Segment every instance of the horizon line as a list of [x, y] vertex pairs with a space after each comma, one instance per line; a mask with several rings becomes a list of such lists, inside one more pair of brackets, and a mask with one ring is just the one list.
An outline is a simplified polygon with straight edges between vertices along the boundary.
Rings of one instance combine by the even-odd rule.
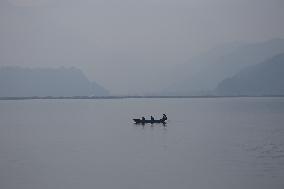
[[174, 98], [229, 98], [252, 97], [284, 97], [284, 93], [283, 95], [123, 95], [103, 96], [38, 96], [18, 97], [0, 97], [0, 100], [40, 100], [51, 99], [49, 100], [64, 99], [68, 100], [77, 99], [83, 99], [81, 100], [87, 99], [85, 100], [92, 99], [128, 99], [135, 98], [133, 99], [143, 98], [147, 99], [148, 98], [169, 98], [167, 99]]

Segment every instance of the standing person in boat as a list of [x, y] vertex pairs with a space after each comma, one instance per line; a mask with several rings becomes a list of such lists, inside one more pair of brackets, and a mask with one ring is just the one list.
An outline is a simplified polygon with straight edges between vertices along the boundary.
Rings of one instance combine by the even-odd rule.
[[163, 118], [161, 119], [166, 120], [167, 120], [167, 118], [166, 114], [163, 114]]

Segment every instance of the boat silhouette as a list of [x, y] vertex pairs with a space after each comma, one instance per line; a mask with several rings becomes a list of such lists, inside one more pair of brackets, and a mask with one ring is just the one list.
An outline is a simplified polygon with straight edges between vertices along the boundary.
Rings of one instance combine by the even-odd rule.
[[163, 115], [163, 118], [156, 120], [152, 118], [153, 119], [148, 120], [143, 117], [141, 118], [143, 119], [134, 119], [132, 120], [136, 123], [134, 124], [142, 124], [151, 123], [149, 124], [159, 123], [166, 124], [167, 117], [164, 113]]

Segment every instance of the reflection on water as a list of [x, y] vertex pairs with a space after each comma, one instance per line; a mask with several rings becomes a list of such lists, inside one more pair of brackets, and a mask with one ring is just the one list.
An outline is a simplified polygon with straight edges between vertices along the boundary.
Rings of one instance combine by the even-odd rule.
[[[144, 188], [167, 189], [177, 188], [228, 189], [250, 188], [264, 189], [268, 188], [283, 189], [284, 161], [284, 98], [221, 98], [219, 99], [128, 99], [106, 100], [43, 100], [21, 101], [0, 101], [0, 189], [61, 188], [75, 189], [82, 188], [122, 188]], [[161, 112], [167, 112], [169, 120], [165, 127], [161, 124], [152, 124], [139, 125], [133, 124], [132, 117], [138, 117], [142, 115], [151, 115], [158, 117]]]
[[167, 129], [167, 123], [162, 123], [164, 124], [132, 124], [136, 127], [140, 127], [144, 129], [145, 128], [157, 128], [165, 130]]

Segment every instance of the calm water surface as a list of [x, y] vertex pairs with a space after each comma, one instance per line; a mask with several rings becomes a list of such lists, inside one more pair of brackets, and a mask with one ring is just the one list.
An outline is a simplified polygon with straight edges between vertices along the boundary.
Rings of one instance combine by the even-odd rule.
[[[269, 188], [278, 189], [284, 189], [284, 98], [217, 98], [197, 99], [127, 99], [105, 100], [36, 100], [14, 101], [0, 101], [0, 189], [7, 189], [142, 189], [189, 189], [265, 189]], [[144, 116], [160, 117], [165, 112], [169, 119], [167, 126], [157, 125], [147, 125], [143, 127], [132, 123], [132, 118]]]

